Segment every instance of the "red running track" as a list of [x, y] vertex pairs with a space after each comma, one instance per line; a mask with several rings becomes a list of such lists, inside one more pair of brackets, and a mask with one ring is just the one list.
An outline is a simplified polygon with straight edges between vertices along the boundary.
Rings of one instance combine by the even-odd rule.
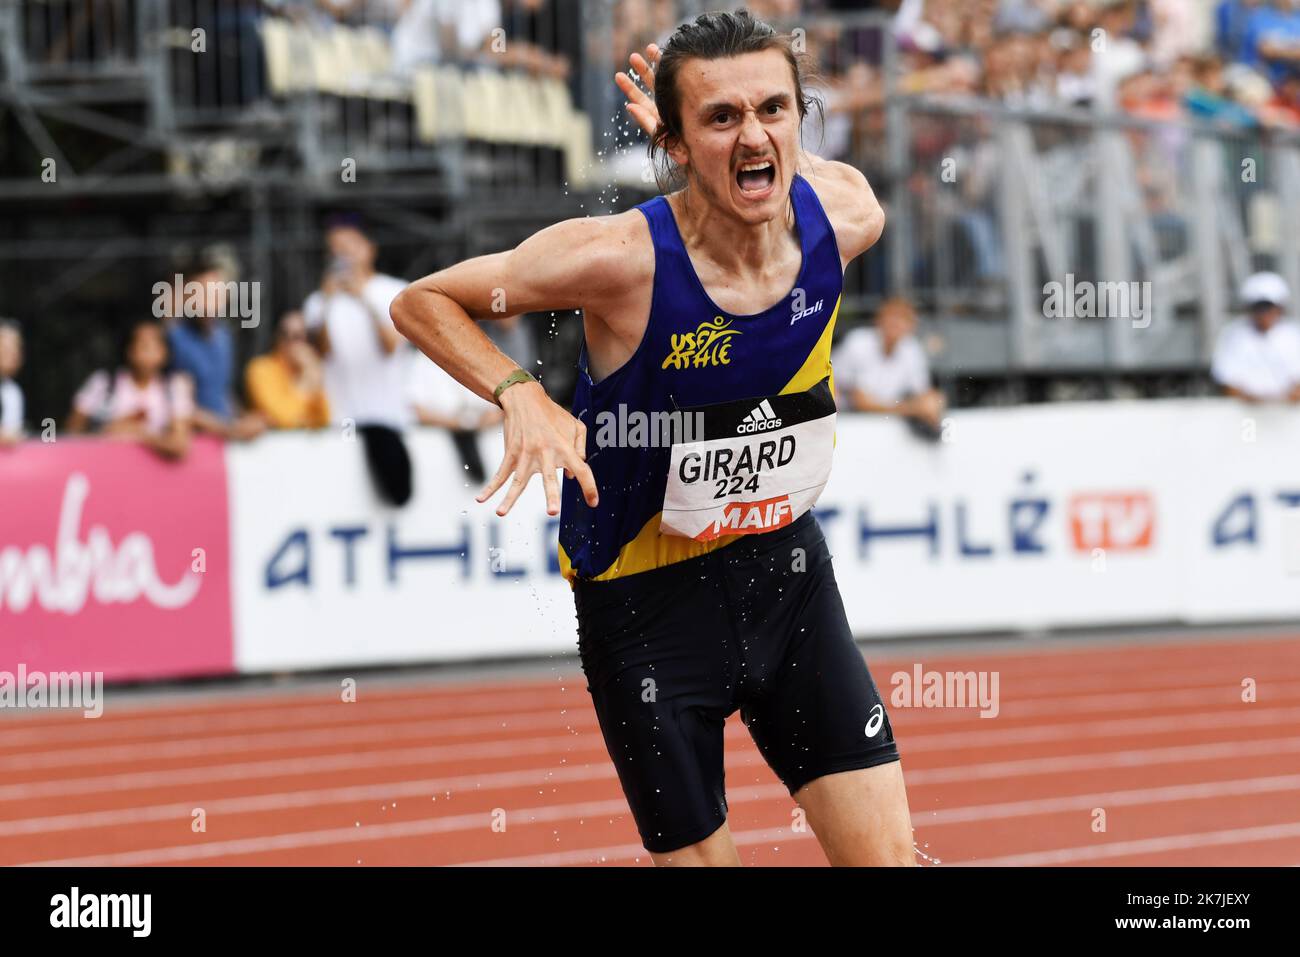
[[[339, 691], [204, 689], [157, 700], [110, 692], [103, 717], [93, 721], [71, 713], [0, 713], [0, 864], [137, 865], [565, 865], [650, 863], [636, 836], [577, 666], [567, 662], [549, 678], [448, 683], [445, 678], [407, 682], [359, 676], [356, 702], [344, 702]], [[906, 777], [918, 851], [944, 865], [1292, 865], [1300, 863], [1300, 637], [1225, 638], [1074, 646], [1063, 640], [1030, 651], [876, 655], [868, 645], [868, 660], [881, 691], [888, 694], [891, 674], [912, 669], [999, 672], [1000, 709], [992, 719], [971, 710], [890, 707]], [[736, 715], [726, 728], [730, 825], [746, 864], [824, 865], [814, 834], [796, 826], [793, 802], [764, 763]], [[1242, 685], [1254, 680], [1257, 701], [1243, 702]]]

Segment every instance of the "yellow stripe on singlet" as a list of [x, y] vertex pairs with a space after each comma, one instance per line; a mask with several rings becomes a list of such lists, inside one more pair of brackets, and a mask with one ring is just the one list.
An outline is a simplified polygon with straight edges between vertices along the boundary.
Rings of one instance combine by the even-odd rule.
[[[703, 542], [675, 535], [662, 535], [659, 530], [662, 512], [652, 516], [633, 539], [625, 544], [612, 564], [592, 580], [601, 581], [623, 577], [700, 556], [731, 543], [744, 536], [730, 535]], [[834, 388], [830, 357], [833, 333], [842, 297], [837, 300], [834, 310], [821, 335], [802, 366], [779, 393], [784, 395], [807, 390], [829, 376], [832, 395]], [[562, 544], [559, 548], [559, 562], [562, 575], [572, 583], [577, 576]]]

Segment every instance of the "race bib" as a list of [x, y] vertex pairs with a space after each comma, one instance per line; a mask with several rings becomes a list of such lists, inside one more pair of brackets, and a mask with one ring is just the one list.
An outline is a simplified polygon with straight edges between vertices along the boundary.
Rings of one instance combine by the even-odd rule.
[[703, 426], [695, 431], [696, 441], [674, 443], [659, 532], [705, 542], [726, 535], [763, 533], [789, 525], [814, 505], [829, 477], [833, 452], [836, 409], [827, 378], [806, 392], [682, 409]]

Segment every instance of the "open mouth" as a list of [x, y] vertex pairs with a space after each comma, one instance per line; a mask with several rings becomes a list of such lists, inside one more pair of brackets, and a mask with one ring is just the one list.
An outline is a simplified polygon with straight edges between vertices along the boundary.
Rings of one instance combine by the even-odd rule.
[[742, 164], [736, 175], [736, 180], [742, 194], [757, 194], [768, 190], [773, 184], [775, 180], [775, 167], [771, 161], [761, 161]]

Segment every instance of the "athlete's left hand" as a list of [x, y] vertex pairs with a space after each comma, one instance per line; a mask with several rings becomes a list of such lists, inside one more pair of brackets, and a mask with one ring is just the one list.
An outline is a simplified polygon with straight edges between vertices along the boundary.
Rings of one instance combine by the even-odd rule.
[[563, 468], [566, 477], [577, 479], [587, 505], [594, 508], [600, 501], [594, 476], [586, 461], [586, 429], [582, 422], [549, 398], [538, 382], [515, 384], [502, 393], [500, 400], [504, 413], [505, 454], [498, 472], [475, 500], [484, 503], [513, 475], [515, 479], [497, 509], [497, 515], [503, 517], [508, 513], [534, 474], [542, 475], [548, 515], [559, 515], [561, 508], [560, 489], [556, 479], [556, 469]]

